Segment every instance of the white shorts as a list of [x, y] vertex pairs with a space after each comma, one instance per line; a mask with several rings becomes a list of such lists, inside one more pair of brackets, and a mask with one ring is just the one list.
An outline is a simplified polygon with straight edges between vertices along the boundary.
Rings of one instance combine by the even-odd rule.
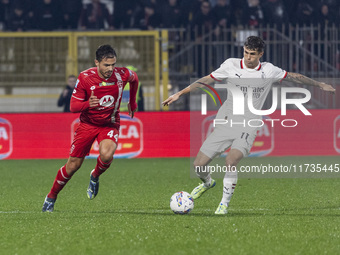
[[246, 129], [228, 128], [216, 126], [214, 130], [207, 138], [201, 146], [200, 151], [212, 159], [218, 155], [226, 151], [230, 146], [232, 150], [233, 149], [237, 149], [243, 153], [244, 157], [248, 156], [254, 141], [257, 133], [257, 129]]

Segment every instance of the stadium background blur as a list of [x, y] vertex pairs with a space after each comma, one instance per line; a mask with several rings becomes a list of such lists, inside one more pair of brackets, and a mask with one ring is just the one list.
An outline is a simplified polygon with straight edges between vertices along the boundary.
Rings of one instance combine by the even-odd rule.
[[[195, 79], [208, 74], [217, 68], [226, 58], [233, 57], [243, 58], [243, 42], [248, 35], [262, 36], [266, 43], [265, 53], [261, 61], [268, 61], [290, 72], [297, 72], [338, 87], [340, 64], [339, 3], [335, 1], [311, 1], [251, 0], [244, 1], [224, 0], [207, 1], [193, 0], [132, 0], [128, 1], [72, 0], [67, 1], [45, 0], [37, 1], [1, 0], [0, 15], [2, 31], [0, 35], [0, 111], [2, 115], [0, 127], [3, 132], [0, 137], [0, 157], [13, 159], [24, 158], [67, 158], [70, 136], [77, 124], [75, 115], [43, 115], [42, 113], [62, 113], [62, 108], [57, 107], [57, 101], [69, 75], [77, 75], [83, 70], [92, 67], [96, 48], [102, 44], [112, 44], [118, 54], [117, 66], [133, 65], [137, 69], [143, 90], [145, 112], [137, 114], [135, 122], [125, 119], [126, 125], [121, 131], [121, 149], [116, 157], [185, 157], [194, 156], [201, 142], [190, 123], [195, 123], [192, 114], [187, 114], [201, 111], [201, 95], [194, 93], [165, 108], [160, 105], [168, 96], [182, 89]], [[335, 96], [324, 93], [317, 87], [308, 88], [312, 97], [304, 106], [315, 111], [313, 115], [323, 119], [312, 132], [306, 132], [309, 125], [314, 125], [312, 120], [297, 118], [300, 127], [289, 133], [291, 144], [285, 137], [286, 130], [263, 130], [252, 153], [271, 156], [308, 155], [337, 155], [340, 151], [340, 119], [335, 109], [340, 109], [339, 88]], [[156, 144], [169, 142], [164, 133], [174, 132], [175, 138], [170, 141], [183, 149], [174, 151], [169, 147], [160, 149]], [[314, 141], [315, 133], [320, 141], [318, 148], [304, 142], [305, 147], [296, 145], [296, 136], [303, 140]], [[39, 150], [29, 150], [32, 141], [25, 141], [27, 133], [33, 138], [40, 135], [40, 141], [36, 145]], [[202, 121], [202, 139], [209, 133], [211, 122]], [[49, 140], [51, 135], [45, 131], [48, 126], [50, 132], [59, 133], [54, 144]], [[211, 99], [208, 103], [208, 111], [216, 111], [216, 106]], [[263, 108], [268, 109], [273, 103], [270, 95]], [[222, 99], [226, 97], [226, 91], [217, 90]], [[21, 120], [31, 125], [22, 130]], [[166, 115], [160, 111], [178, 112], [178, 114]], [[97, 155], [97, 148], [95, 143], [91, 155]], [[177, 123], [181, 123], [181, 136], [178, 132]], [[49, 123], [52, 117], [58, 125]], [[327, 120], [334, 125], [322, 125]], [[283, 86], [297, 86], [286, 82]], [[22, 113], [19, 117], [10, 113]], [[331, 109], [322, 113], [321, 109]], [[294, 105], [287, 105], [292, 110]], [[293, 94], [294, 99], [300, 95]]]
[[[235, 254], [338, 254], [340, 249], [339, 212], [340, 201], [338, 172], [327, 171], [339, 165], [340, 144], [339, 85], [340, 56], [339, 13], [340, 2], [336, 0], [213, 0], [206, 2], [195, 0], [154, 0], [150, 2], [133, 0], [99, 1], [101, 8], [93, 8], [90, 0], [0, 0], [0, 160], [0, 168], [2, 183], [0, 210], [1, 225], [0, 238], [1, 254], [198, 254], [224, 253]], [[327, 168], [322, 176], [311, 172], [301, 176], [263, 175], [258, 178], [240, 178], [237, 194], [227, 217], [214, 217], [215, 207], [220, 200], [221, 184], [196, 203], [194, 211], [187, 217], [175, 216], [169, 208], [169, 199], [174, 192], [181, 190], [189, 191], [197, 185], [197, 179], [189, 178], [190, 156], [196, 156], [197, 149], [192, 142], [200, 146], [211, 126], [206, 120], [201, 123], [191, 121], [193, 110], [200, 110], [199, 98], [194, 95], [179, 100], [168, 109], [161, 107], [162, 99], [188, 85], [190, 81], [214, 70], [228, 57], [242, 57], [243, 40], [249, 35], [258, 35], [264, 38], [267, 45], [263, 59], [292, 72], [298, 72], [332, 84], [337, 90], [336, 96], [331, 96], [316, 88], [309, 88], [313, 97], [305, 106], [311, 109], [313, 116], [303, 116], [299, 110], [289, 110], [290, 116], [299, 120], [299, 126], [293, 129], [279, 127], [263, 129], [254, 145], [254, 151], [270, 157], [247, 158], [242, 162], [246, 166], [278, 165], [291, 166], [320, 165]], [[65, 85], [68, 76], [93, 66], [95, 48], [104, 43], [110, 43], [117, 49], [119, 66], [135, 65], [143, 88], [145, 112], [136, 113], [134, 120], [124, 115], [114, 167], [101, 181], [101, 195], [93, 201], [87, 201], [86, 192], [89, 170], [95, 163], [95, 159], [87, 159], [71, 185], [64, 189], [56, 211], [52, 215], [41, 214], [41, 204], [55, 174], [68, 156], [72, 136], [79, 121], [76, 114], [63, 112], [57, 105], [58, 98]], [[190, 124], [206, 130], [201, 134], [193, 133]], [[92, 157], [98, 156], [98, 143], [91, 150]], [[216, 111], [216, 106], [208, 100], [208, 109]], [[90, 232], [101, 238], [95, 240]], [[127, 160], [126, 157], [141, 157]]]

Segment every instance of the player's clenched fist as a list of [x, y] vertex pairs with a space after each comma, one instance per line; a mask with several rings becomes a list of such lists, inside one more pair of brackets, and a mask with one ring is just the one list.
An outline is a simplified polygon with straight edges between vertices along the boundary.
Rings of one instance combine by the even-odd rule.
[[90, 108], [95, 107], [97, 107], [99, 104], [99, 99], [95, 96], [93, 91], [91, 91], [91, 95], [89, 99], [89, 104]]

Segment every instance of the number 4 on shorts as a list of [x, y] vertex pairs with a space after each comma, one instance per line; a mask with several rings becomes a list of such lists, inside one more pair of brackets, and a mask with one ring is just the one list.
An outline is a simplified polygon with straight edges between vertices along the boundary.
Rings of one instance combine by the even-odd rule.
[[107, 137], [108, 135], [111, 139], [114, 135], [114, 131], [112, 130], [108, 132]]
[[114, 131], [112, 130], [108, 132], [107, 136], [111, 137], [110, 138], [114, 137], [116, 142], [118, 141], [118, 134], [114, 135]]

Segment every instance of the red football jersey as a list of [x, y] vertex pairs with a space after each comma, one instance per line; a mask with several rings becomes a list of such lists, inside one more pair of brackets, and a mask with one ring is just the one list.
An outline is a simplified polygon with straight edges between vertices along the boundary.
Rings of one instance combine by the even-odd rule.
[[93, 67], [80, 73], [72, 96], [71, 103], [75, 100], [83, 102], [89, 100], [92, 90], [95, 96], [100, 100], [99, 106], [92, 108], [88, 108], [82, 111], [80, 117], [80, 121], [86, 123], [99, 126], [115, 126], [119, 129], [120, 120], [119, 113], [119, 109], [122, 97], [123, 90], [127, 82], [133, 82], [136, 78], [135, 73], [124, 67], [115, 67], [110, 78], [106, 79], [102, 78], [98, 75], [97, 68]]

